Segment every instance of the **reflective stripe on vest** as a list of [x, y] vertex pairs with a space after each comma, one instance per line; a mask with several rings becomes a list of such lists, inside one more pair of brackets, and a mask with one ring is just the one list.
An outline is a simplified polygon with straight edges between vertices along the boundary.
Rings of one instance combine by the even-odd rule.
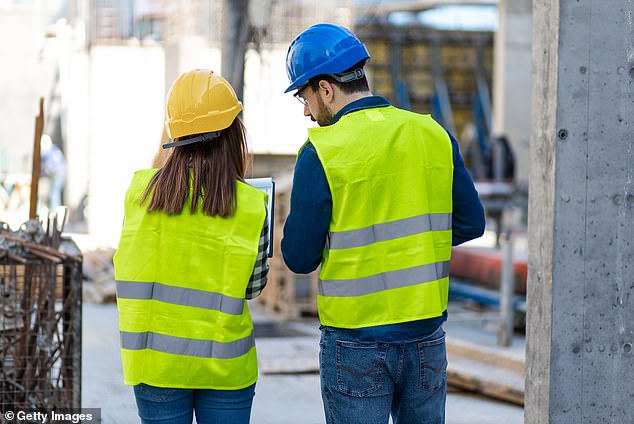
[[266, 196], [260, 191], [241, 182], [236, 183], [237, 205], [234, 215], [227, 218], [206, 216], [198, 209], [194, 214], [189, 213], [189, 202], [181, 214], [171, 215], [160, 212], [147, 213], [147, 203], [141, 204], [140, 199], [156, 170], [145, 170], [136, 173], [126, 194], [124, 226], [114, 259], [124, 384], [130, 385], [143, 383], [159, 387], [229, 390], [241, 389], [255, 383], [258, 375], [252, 320], [244, 297], [254, 268], [265, 215]]
[[322, 325], [345, 328], [359, 328], [403, 322], [440, 316], [446, 310], [448, 298], [448, 271], [451, 252], [453, 153], [448, 133], [429, 116], [412, 113], [389, 106], [355, 111], [345, 115], [334, 125], [309, 129], [309, 140], [314, 146], [327, 178], [332, 197], [332, 211], [328, 240], [324, 249], [317, 300], [319, 315]]
[[387, 290], [411, 286], [423, 283], [435, 281], [449, 276], [449, 261], [445, 261], [404, 269], [374, 275], [354, 280], [319, 280], [318, 293], [323, 296], [342, 297], [360, 296], [379, 292]]
[[241, 298], [236, 298], [213, 292], [208, 292], [201, 290], [171, 286], [164, 284], [152, 282], [116, 281], [116, 288], [117, 298], [121, 298], [143, 300], [155, 300], [178, 305], [189, 306], [219, 311], [228, 314], [237, 315], [241, 315], [243, 311], [245, 300]]
[[124, 332], [120, 332], [121, 346], [124, 349], [134, 350], [151, 349], [155, 351], [177, 355], [184, 355], [205, 358], [228, 359], [239, 357], [248, 353], [255, 345], [253, 332], [248, 336], [244, 338], [225, 343], [212, 340], [207, 340], [193, 339], [171, 336], [161, 334], [152, 332]]
[[353, 230], [335, 232], [331, 231], [329, 234], [329, 249], [344, 249], [364, 246], [372, 243], [390, 240], [429, 231], [436, 231], [451, 230], [451, 214], [446, 213], [444, 214], [425, 214], [412, 217]]

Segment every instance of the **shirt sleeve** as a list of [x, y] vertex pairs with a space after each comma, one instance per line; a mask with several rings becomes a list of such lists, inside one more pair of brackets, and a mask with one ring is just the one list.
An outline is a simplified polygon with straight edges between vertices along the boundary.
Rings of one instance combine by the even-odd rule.
[[323, 251], [328, 233], [332, 211], [332, 198], [326, 175], [312, 143], [307, 143], [299, 154], [295, 166], [290, 203], [290, 210], [284, 226], [281, 247], [284, 260], [289, 269], [297, 273], [310, 273], [318, 267], [322, 260]]
[[452, 245], [455, 246], [479, 237], [484, 233], [485, 223], [484, 209], [481, 203], [472, 179], [464, 164], [456, 139], [448, 132], [451, 141], [453, 154], [453, 162], [454, 166], [452, 196], [453, 205], [452, 220]]
[[269, 235], [268, 215], [268, 210], [265, 219], [260, 238], [254, 269], [248, 284], [245, 297], [247, 299], [253, 299], [258, 297], [268, 282], [268, 274], [269, 270], [268, 257]]

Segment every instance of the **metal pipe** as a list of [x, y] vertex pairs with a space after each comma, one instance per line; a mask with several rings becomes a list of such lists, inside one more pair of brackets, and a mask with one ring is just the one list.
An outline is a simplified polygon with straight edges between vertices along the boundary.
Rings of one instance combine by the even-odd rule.
[[497, 342], [499, 346], [507, 347], [512, 344], [513, 329], [514, 309], [513, 294], [514, 296], [513, 259], [513, 240], [510, 231], [506, 231], [504, 235], [502, 244], [503, 254], [503, 259], [500, 286], [500, 323]]

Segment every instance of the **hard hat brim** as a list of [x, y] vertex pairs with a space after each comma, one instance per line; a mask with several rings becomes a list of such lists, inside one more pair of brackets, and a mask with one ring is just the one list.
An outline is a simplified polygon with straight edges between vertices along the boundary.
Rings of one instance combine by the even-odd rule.
[[219, 112], [214, 111], [202, 116], [198, 116], [191, 120], [173, 120], [166, 122], [166, 127], [169, 138], [173, 139], [189, 135], [222, 130], [230, 126], [239, 113], [243, 110], [242, 105], [239, 101], [234, 107]]

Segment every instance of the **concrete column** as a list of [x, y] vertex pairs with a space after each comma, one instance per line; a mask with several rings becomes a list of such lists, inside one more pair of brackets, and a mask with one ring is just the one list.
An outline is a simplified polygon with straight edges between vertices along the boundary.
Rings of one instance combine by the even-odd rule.
[[529, 222], [529, 256], [525, 422], [529, 424], [631, 423], [633, 419], [634, 342], [634, 197], [634, 4], [631, 0], [534, 0], [533, 18], [532, 121]]
[[494, 38], [494, 59], [492, 100], [493, 112], [492, 131], [494, 136], [506, 135], [515, 154], [516, 164], [515, 178], [522, 183], [528, 181], [529, 165], [529, 147], [531, 116], [530, 102], [531, 50], [532, 0], [499, 0], [498, 6], [499, 16], [499, 26]]

